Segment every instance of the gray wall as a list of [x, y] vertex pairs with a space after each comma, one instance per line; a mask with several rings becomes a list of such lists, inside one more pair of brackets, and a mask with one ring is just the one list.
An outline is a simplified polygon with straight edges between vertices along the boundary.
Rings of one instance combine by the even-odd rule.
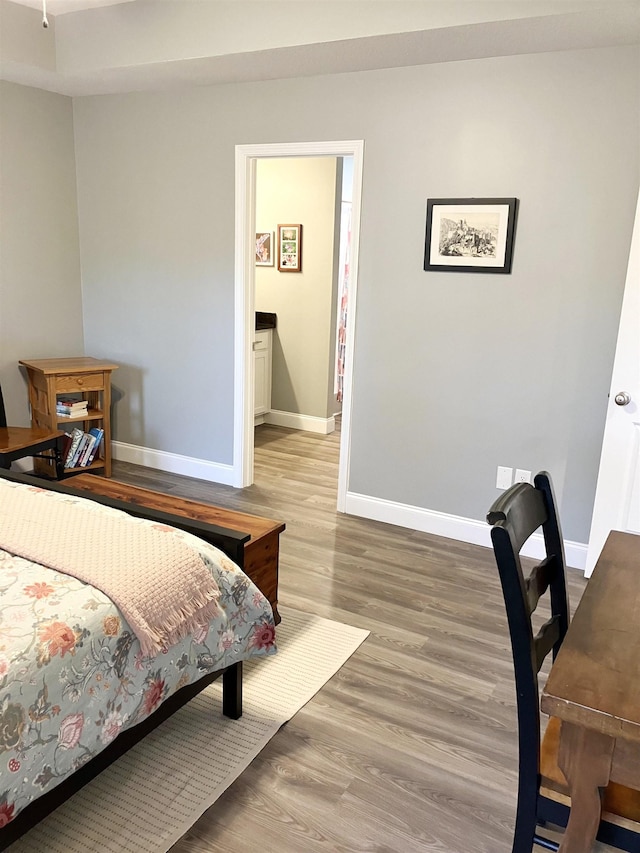
[[[365, 152], [358, 316], [355, 331], [353, 438], [350, 491], [481, 520], [494, 495], [496, 465], [550, 470], [555, 477], [567, 538], [587, 541], [638, 179], [638, 50], [627, 47], [501, 58], [343, 75], [202, 88], [177, 93], [128, 95], [77, 99], [75, 117], [86, 341], [89, 352], [123, 363], [116, 377], [125, 396], [117, 406], [116, 439], [228, 464], [232, 454], [234, 174], [234, 145], [244, 143], [364, 138]], [[512, 276], [423, 272], [422, 267], [426, 198], [516, 196], [521, 200]]]
[[0, 380], [3, 389], [8, 420], [14, 425], [28, 425], [29, 417], [26, 381], [18, 370], [19, 359], [84, 355], [83, 340], [72, 108], [71, 98], [0, 81]]

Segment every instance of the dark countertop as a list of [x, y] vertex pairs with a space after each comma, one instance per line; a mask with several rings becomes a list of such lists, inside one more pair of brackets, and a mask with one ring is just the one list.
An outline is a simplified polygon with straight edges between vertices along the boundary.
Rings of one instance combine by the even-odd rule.
[[276, 328], [277, 320], [276, 313], [255, 311], [255, 329], [256, 331]]

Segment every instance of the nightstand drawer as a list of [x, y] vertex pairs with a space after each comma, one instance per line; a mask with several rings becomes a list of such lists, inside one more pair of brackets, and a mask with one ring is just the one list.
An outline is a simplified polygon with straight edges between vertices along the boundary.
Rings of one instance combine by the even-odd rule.
[[83, 374], [69, 374], [67, 375], [61, 374], [56, 377], [56, 392], [79, 392], [97, 390], [104, 388], [104, 373], [85, 373]]

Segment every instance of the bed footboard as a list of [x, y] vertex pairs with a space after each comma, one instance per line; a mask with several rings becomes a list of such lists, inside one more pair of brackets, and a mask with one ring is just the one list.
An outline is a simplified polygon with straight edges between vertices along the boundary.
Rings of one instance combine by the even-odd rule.
[[88, 494], [73, 488], [69, 481], [52, 481], [25, 474], [0, 469], [0, 477], [9, 480], [34, 486], [39, 488], [78, 496], [106, 506], [118, 509], [137, 517], [160, 522], [188, 532], [217, 547], [229, 556], [240, 568], [244, 568], [244, 545], [250, 538], [250, 534], [202, 521], [196, 518], [190, 518], [127, 501], [117, 499], [106, 495], [93, 493]]

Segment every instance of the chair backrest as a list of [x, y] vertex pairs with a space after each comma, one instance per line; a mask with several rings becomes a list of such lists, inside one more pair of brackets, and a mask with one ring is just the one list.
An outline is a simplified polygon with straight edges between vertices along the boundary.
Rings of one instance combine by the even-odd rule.
[[3, 399], [1, 385], [0, 388], [0, 428], [7, 428], [6, 414]]
[[[503, 591], [510, 632], [516, 681], [521, 785], [527, 780], [537, 788], [540, 758], [540, 718], [538, 673], [547, 654], [552, 650], [554, 659], [569, 626], [569, 608], [563, 540], [556, 509], [553, 487], [548, 473], [541, 472], [535, 476], [534, 484], [517, 483], [503, 493], [493, 504], [487, 515], [487, 522], [492, 525], [491, 536]], [[519, 553], [525, 542], [538, 528], [542, 528], [546, 556], [525, 578]], [[548, 589], [550, 593], [551, 615], [534, 637], [531, 617], [541, 597]]]

